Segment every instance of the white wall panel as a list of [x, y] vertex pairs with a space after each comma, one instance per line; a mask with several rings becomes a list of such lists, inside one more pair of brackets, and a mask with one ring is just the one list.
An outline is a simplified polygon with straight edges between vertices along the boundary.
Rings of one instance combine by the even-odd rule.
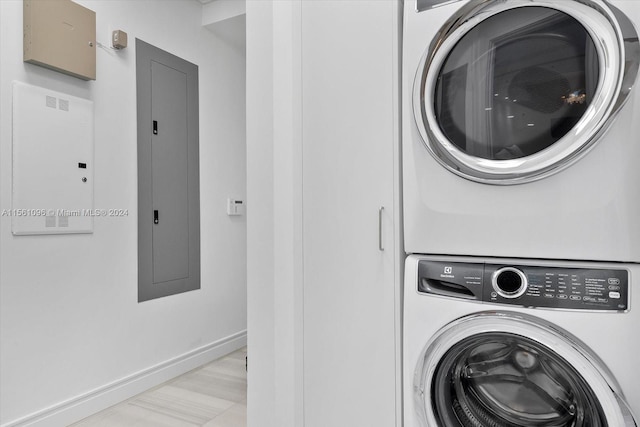
[[11, 216], [13, 234], [46, 234], [91, 233], [93, 229], [93, 217], [96, 213], [93, 209], [93, 121], [93, 101], [15, 81], [13, 85], [13, 117], [12, 208], [4, 214]]

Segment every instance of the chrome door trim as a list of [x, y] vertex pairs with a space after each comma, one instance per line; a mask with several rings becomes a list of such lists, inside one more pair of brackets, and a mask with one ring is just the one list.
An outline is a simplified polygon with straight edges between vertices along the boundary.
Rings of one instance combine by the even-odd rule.
[[[618, 111], [624, 104], [637, 78], [640, 55], [637, 31], [625, 15], [604, 0], [508, 0], [470, 0], [453, 15], [441, 28], [422, 57], [414, 80], [413, 95], [414, 119], [425, 146], [439, 163], [455, 174], [480, 183], [503, 185], [518, 184], [537, 180], [562, 170], [586, 154], [613, 121]], [[530, 6], [544, 7], [557, 10], [575, 18], [587, 31], [595, 43], [600, 69], [596, 95], [583, 116], [572, 130], [550, 147], [530, 156], [508, 160], [494, 160], [478, 158], [466, 154], [449, 141], [438, 125], [433, 102], [436, 84], [441, 67], [451, 51], [463, 36], [487, 18], [507, 10]]]
[[458, 2], [463, 0], [416, 0], [416, 12], [422, 12], [434, 8], [452, 3]]
[[413, 396], [418, 413], [419, 422], [422, 427], [439, 426], [430, 398], [425, 399], [425, 394], [429, 394], [436, 369], [440, 361], [450, 348], [464, 339], [487, 332], [504, 332], [529, 338], [554, 351], [577, 370], [592, 389], [602, 408], [607, 425], [623, 427], [637, 427], [637, 426], [615, 379], [602, 360], [588, 347], [577, 338], [554, 324], [542, 319], [523, 313], [504, 311], [484, 311], [462, 317], [446, 325], [437, 332], [426, 345], [420, 356], [414, 373]]

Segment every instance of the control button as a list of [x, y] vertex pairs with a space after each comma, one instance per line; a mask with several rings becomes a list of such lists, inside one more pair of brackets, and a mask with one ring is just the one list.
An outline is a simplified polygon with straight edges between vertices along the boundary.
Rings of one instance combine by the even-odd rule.
[[557, 297], [559, 299], [563, 299], [563, 300], [568, 298], [569, 297], [565, 294], [558, 294]]
[[491, 292], [491, 297], [493, 298], [497, 298], [497, 295], [499, 295], [495, 292]]
[[608, 286], [608, 289], [612, 291], [616, 291], [620, 290], [620, 286], [615, 285], [612, 285]]
[[584, 296], [583, 299], [583, 301], [591, 302], [595, 302], [595, 298], [590, 296]]
[[619, 292], [615, 292], [611, 291], [613, 292], [609, 292], [609, 298], [615, 299], [619, 299], [621, 296]]
[[597, 302], [600, 303], [608, 303], [608, 299], [604, 298], [597, 298]]
[[583, 299], [582, 298], [582, 297], [578, 295], [572, 295], [571, 294], [570, 299], [575, 301]]
[[620, 279], [616, 278], [609, 278], [608, 281], [609, 284], [612, 285], [619, 285], [620, 283]]
[[544, 295], [545, 298], [553, 298], [555, 297], [554, 294], [546, 293]]

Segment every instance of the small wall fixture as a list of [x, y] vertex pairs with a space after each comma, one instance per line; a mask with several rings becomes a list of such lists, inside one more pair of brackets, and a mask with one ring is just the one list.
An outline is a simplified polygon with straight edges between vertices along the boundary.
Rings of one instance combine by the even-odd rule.
[[127, 47], [127, 39], [128, 41], [127, 33], [121, 30], [116, 30], [112, 32], [112, 46], [113, 48], [118, 50], [123, 49]]

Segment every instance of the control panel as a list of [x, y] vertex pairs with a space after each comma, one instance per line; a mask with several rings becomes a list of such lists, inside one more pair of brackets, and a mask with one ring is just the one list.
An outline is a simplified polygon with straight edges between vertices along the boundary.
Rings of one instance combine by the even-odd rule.
[[615, 311], [624, 311], [628, 309], [629, 272], [625, 269], [558, 267], [480, 263], [470, 263], [422, 260], [418, 264], [418, 292], [482, 301], [492, 303], [536, 307]]

